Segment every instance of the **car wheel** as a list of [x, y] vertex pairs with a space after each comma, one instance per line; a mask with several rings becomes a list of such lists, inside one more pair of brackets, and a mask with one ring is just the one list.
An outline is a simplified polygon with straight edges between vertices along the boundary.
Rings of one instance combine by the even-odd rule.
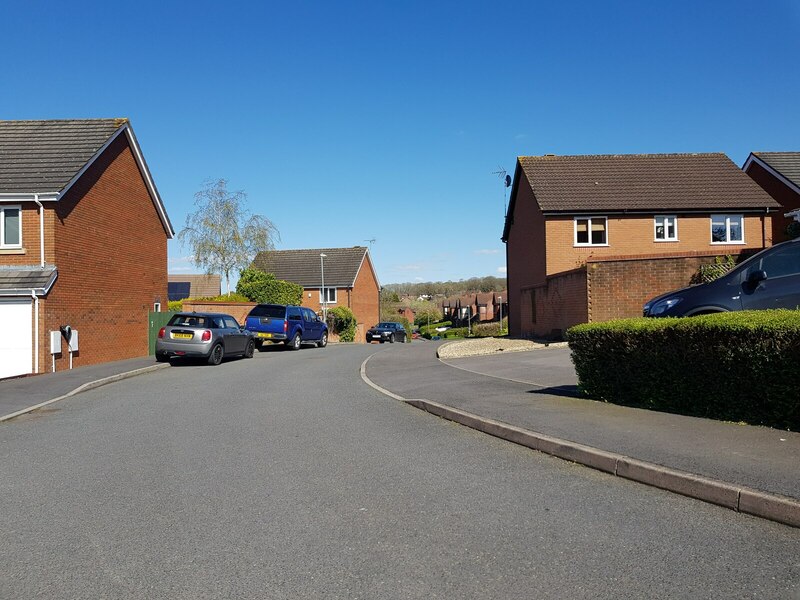
[[255, 347], [255, 342], [251, 339], [247, 344], [244, 354], [244, 357], [249, 359], [253, 358]]
[[389, 339], [389, 343], [393, 343], [392, 344], [395, 342], [395, 338], [394, 334], [390, 334]]
[[318, 343], [318, 347], [323, 348], [327, 347], [328, 340], [328, 336], [327, 332], [323, 332], [322, 336], [319, 342]]
[[156, 354], [155, 359], [156, 357], [156, 361], [160, 363], [169, 362], [169, 358], [167, 355], [163, 354]]
[[294, 336], [289, 343], [289, 349], [293, 351], [299, 350], [301, 346], [301, 337], [299, 332], [294, 335]]
[[213, 365], [219, 365], [222, 361], [224, 354], [224, 350], [221, 344], [217, 343], [212, 349], [207, 360], [208, 364]]

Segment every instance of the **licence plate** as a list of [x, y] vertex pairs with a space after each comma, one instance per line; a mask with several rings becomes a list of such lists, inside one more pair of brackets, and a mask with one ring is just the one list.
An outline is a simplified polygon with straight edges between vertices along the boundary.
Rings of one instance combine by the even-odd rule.
[[175, 339], [191, 339], [193, 338], [193, 334], [185, 333], [172, 333], [172, 338]]
[[273, 333], [265, 333], [259, 332], [258, 334], [257, 332], [257, 337], [262, 338], [272, 338]]

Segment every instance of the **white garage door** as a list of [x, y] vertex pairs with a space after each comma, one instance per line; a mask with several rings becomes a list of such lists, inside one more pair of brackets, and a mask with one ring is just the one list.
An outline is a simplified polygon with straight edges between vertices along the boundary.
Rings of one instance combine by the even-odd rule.
[[32, 373], [32, 304], [31, 300], [19, 301], [6, 301], [0, 300], [0, 378]]

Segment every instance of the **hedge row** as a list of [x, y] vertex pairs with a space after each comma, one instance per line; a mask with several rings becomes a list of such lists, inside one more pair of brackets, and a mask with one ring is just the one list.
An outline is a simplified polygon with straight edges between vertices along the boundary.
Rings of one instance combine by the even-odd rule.
[[566, 333], [582, 391], [592, 398], [619, 404], [695, 416], [800, 430], [800, 311], [794, 310], [732, 312], [679, 319], [631, 319], [575, 326]]

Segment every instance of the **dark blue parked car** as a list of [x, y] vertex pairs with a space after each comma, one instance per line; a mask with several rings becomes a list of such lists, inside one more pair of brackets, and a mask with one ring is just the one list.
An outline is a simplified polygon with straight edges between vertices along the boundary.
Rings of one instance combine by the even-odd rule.
[[246, 328], [254, 333], [257, 347], [262, 352], [269, 344], [282, 343], [291, 350], [299, 350], [302, 343], [312, 343], [321, 348], [326, 347], [328, 340], [328, 327], [315, 312], [306, 307], [269, 304], [259, 304], [252, 309], [246, 320]]
[[765, 249], [741, 263], [725, 275], [711, 282], [682, 289], [659, 296], [644, 304], [643, 313], [645, 317], [678, 317], [729, 311], [784, 308], [793, 309], [800, 308], [800, 237]]

